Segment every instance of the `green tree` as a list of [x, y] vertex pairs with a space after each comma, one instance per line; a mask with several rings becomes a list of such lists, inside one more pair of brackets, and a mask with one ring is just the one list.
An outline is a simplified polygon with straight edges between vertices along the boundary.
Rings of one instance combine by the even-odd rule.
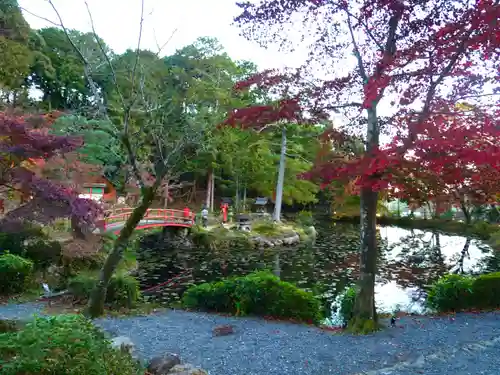
[[[76, 30], [68, 30], [72, 43], [67, 38], [64, 31], [55, 27], [40, 29], [30, 40], [31, 49], [37, 53], [31, 67], [30, 83], [36, 88], [43, 92], [43, 102], [49, 110], [71, 110], [83, 112], [89, 111], [96, 106], [94, 95], [85, 78], [85, 74], [90, 74], [95, 84], [100, 84], [106, 75], [104, 70], [105, 62], [102, 55], [101, 46], [107, 56], [111, 57], [112, 53], [103, 41], [91, 33], [83, 33]], [[87, 73], [85, 65], [82, 61], [82, 55], [87, 62]], [[74, 47], [78, 48], [78, 53]]]
[[33, 54], [28, 45], [31, 30], [28, 24], [25, 20], [18, 5], [17, 0], [5, 0], [0, 3], [0, 88], [4, 101], [15, 106], [17, 102], [17, 97], [21, 91], [25, 90], [25, 81], [29, 74], [31, 65], [33, 60]]
[[246, 61], [234, 61], [224, 52], [223, 48], [217, 40], [213, 38], [201, 37], [193, 43], [180, 49], [173, 55], [165, 58], [166, 64], [171, 67], [188, 92], [188, 96], [192, 99], [188, 104], [189, 112], [195, 121], [203, 126], [203, 138], [197, 158], [191, 162], [190, 169], [195, 172], [195, 176], [203, 176], [207, 178], [207, 189], [206, 204], [208, 208], [213, 208], [215, 184], [215, 178], [218, 173], [221, 178], [220, 150], [223, 146], [217, 126], [223, 121], [228, 111], [235, 107], [246, 105], [256, 100], [249, 94], [241, 95], [233, 91], [233, 87], [236, 82], [256, 72], [256, 65]]
[[123, 166], [126, 165], [126, 154], [119, 139], [116, 136], [112, 122], [101, 120], [89, 120], [84, 117], [75, 115], [59, 117], [52, 126], [51, 129], [54, 134], [63, 135], [81, 136], [84, 141], [84, 145], [78, 151], [81, 162], [101, 167], [104, 175], [117, 189], [122, 190], [127, 179], [125, 175]]

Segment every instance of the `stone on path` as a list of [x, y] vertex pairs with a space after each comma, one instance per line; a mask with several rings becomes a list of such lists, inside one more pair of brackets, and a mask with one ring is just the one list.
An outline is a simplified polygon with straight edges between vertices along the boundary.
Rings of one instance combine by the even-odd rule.
[[150, 374], [154, 375], [166, 375], [171, 373], [170, 370], [181, 363], [180, 358], [177, 354], [167, 352], [162, 356], [155, 357], [150, 361], [147, 369]]
[[229, 335], [234, 333], [234, 329], [233, 326], [229, 325], [219, 325], [214, 328], [212, 332], [214, 337], [220, 336], [224, 336]]

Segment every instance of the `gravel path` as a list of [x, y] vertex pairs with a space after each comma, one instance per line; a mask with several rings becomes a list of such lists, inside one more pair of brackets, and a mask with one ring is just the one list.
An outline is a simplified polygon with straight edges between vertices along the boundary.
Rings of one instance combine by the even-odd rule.
[[[285, 323], [268, 322], [257, 319], [242, 319], [179, 311], [169, 311], [165, 313], [145, 317], [115, 318], [100, 319], [95, 322], [106, 330], [130, 337], [135, 344], [140, 356], [146, 359], [168, 351], [180, 353], [183, 360], [206, 369], [213, 375], [322, 375], [326, 374], [347, 375], [361, 374], [372, 375], [392, 374], [397, 375], [413, 375], [417, 374], [436, 375], [496, 375], [500, 366], [500, 313], [462, 314], [453, 319], [447, 318], [417, 318], [405, 317], [398, 322], [398, 328], [391, 328], [373, 335], [365, 336], [338, 335], [310, 327]], [[0, 317], [21, 317], [41, 309], [39, 305], [26, 304], [22, 305], [0, 306]], [[231, 323], [235, 328], [235, 334], [222, 337], [212, 337], [213, 326]]]

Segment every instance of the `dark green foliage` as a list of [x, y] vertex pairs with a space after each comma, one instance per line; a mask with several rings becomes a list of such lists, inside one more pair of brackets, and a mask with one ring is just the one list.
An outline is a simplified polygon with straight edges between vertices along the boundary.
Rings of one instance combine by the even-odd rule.
[[80, 315], [61, 315], [52, 317], [37, 318], [18, 331], [0, 334], [0, 367], [3, 375], [127, 375], [144, 374], [144, 370], [127, 354], [112, 348], [110, 342], [105, 339], [103, 334], [91, 322]]
[[427, 301], [428, 306], [438, 311], [458, 311], [469, 308], [471, 304], [473, 278], [468, 276], [454, 275], [449, 275], [440, 279], [433, 285], [428, 294]]
[[[128, 308], [134, 308], [140, 298], [139, 283], [134, 277], [121, 274], [117, 274], [112, 277], [108, 286], [106, 298], [106, 303], [113, 308], [119, 308], [123, 307]], [[97, 281], [97, 277], [89, 274], [80, 274], [68, 281], [68, 289], [73, 296], [81, 301], [89, 299]]]
[[475, 277], [456, 275], [449, 275], [437, 281], [431, 288], [428, 294], [427, 302], [428, 306], [440, 312], [458, 311], [474, 309], [492, 309], [500, 307], [500, 273], [491, 273]]
[[69, 279], [67, 286], [68, 290], [76, 299], [80, 299], [87, 300], [96, 284], [96, 276], [85, 273], [83, 273]]
[[345, 323], [349, 322], [353, 316], [355, 301], [357, 295], [357, 291], [356, 287], [349, 287], [346, 291], [340, 302], [339, 310], [339, 314], [343, 319]]
[[10, 332], [16, 332], [18, 329], [17, 322], [14, 320], [4, 320], [0, 319], [0, 334]]
[[303, 226], [312, 226], [313, 224], [313, 219], [312, 212], [310, 211], [305, 211], [303, 210], [302, 212], [301, 210], [297, 216], [297, 222]]
[[12, 254], [23, 256], [26, 250], [26, 243], [29, 243], [33, 241], [37, 241], [41, 239], [45, 239], [46, 237], [43, 233], [41, 228], [27, 225], [23, 229], [22, 231], [15, 232], [0, 232], [0, 253], [7, 250]]
[[473, 308], [482, 308], [486, 309], [491, 308], [496, 308], [500, 307], [500, 273], [496, 272], [479, 276], [475, 278], [472, 287]]
[[183, 297], [183, 306], [209, 311], [224, 312], [239, 315], [271, 316], [277, 318], [289, 318], [318, 324], [322, 318], [322, 310], [320, 302], [312, 293], [301, 290], [292, 284], [281, 280], [268, 271], [260, 271], [241, 277], [236, 277], [213, 283], [194, 286], [187, 290]]
[[7, 252], [0, 256], [0, 277], [1, 293], [5, 294], [21, 292], [23, 291], [27, 282], [33, 271], [33, 262], [29, 260]]
[[48, 267], [52, 264], [57, 264], [61, 256], [62, 250], [60, 242], [56, 241], [48, 241], [40, 239], [36, 241], [26, 245], [25, 250], [24, 256], [30, 259], [34, 262], [35, 268], [40, 269], [44, 269]]
[[30, 259], [34, 262], [34, 267], [38, 269], [42, 269], [47, 267], [51, 264], [57, 263], [61, 255], [61, 244], [57, 241], [52, 241], [45, 235], [40, 227], [26, 225], [21, 232], [4, 232], [0, 233], [0, 254], [7, 249], [10, 253]]
[[113, 307], [122, 307], [131, 308], [135, 307], [140, 297], [139, 283], [138, 280], [131, 276], [123, 275], [118, 274], [112, 277], [110, 283], [108, 287], [106, 299]]

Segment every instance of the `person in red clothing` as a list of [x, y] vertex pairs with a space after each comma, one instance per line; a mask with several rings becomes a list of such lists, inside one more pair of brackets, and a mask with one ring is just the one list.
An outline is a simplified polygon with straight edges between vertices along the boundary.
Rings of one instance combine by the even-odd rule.
[[222, 205], [221, 203], [221, 208], [223, 216], [223, 223], [226, 223], [227, 221], [228, 205], [227, 203], [223, 203]]
[[189, 208], [187, 207], [183, 210], [184, 212], [184, 216], [187, 221], [191, 220], [191, 212]]

